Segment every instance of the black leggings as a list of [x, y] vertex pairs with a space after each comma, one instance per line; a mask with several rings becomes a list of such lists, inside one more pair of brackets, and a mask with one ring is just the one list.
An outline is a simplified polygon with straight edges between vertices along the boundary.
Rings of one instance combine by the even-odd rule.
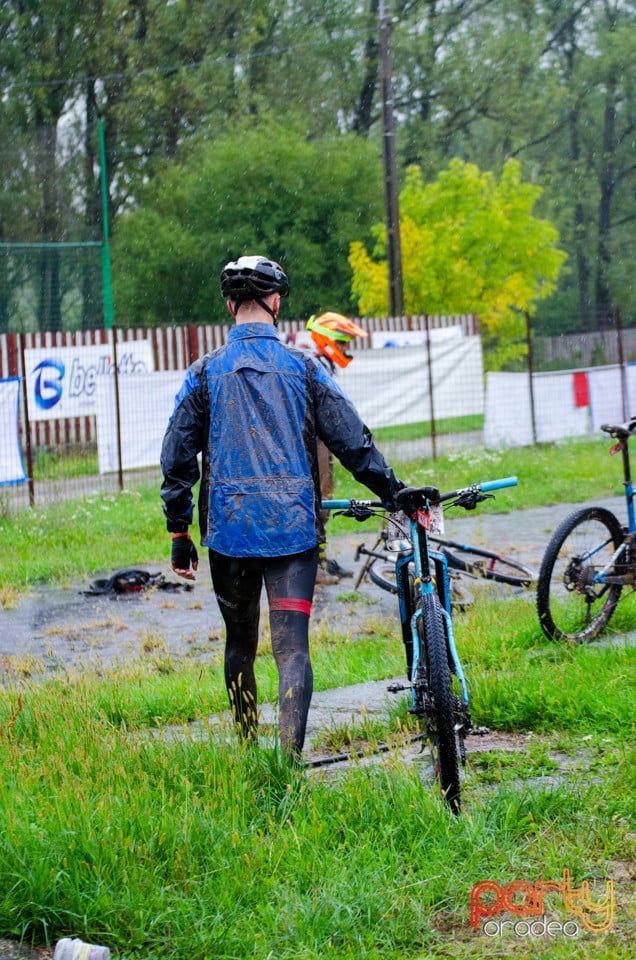
[[276, 558], [231, 558], [209, 550], [209, 557], [213, 587], [226, 628], [225, 666], [225, 680], [234, 717], [241, 734], [247, 737], [255, 737], [257, 727], [257, 694], [254, 668], [258, 639], [261, 589], [264, 580], [268, 598], [272, 651], [279, 671], [279, 735], [281, 748], [290, 755], [299, 757], [304, 743], [306, 724], [313, 688], [313, 676], [310, 659], [308, 631], [318, 558], [317, 547], [302, 553]]

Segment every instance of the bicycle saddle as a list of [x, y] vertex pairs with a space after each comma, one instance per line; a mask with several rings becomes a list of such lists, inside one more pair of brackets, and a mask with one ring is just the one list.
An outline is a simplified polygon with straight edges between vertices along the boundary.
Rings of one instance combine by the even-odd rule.
[[602, 424], [601, 429], [617, 439], [627, 439], [636, 428], [636, 417], [632, 417], [629, 421], [623, 424], [614, 425], [610, 424]]

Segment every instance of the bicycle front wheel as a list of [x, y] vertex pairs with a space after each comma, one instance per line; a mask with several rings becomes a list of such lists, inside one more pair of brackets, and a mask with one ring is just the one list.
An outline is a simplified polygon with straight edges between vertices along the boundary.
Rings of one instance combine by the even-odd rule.
[[[602, 508], [592, 507], [579, 510], [569, 516], [560, 524], [549, 543], [542, 562], [537, 585], [537, 608], [541, 627], [548, 639], [588, 642], [597, 637], [609, 622], [620, 597], [621, 585], [614, 583], [594, 583], [594, 576], [609, 565], [615, 552], [623, 541], [622, 527], [614, 514]], [[608, 575], [613, 573], [611, 566]]]
[[430, 709], [427, 713], [427, 725], [436, 773], [439, 781], [441, 795], [456, 815], [460, 813], [460, 784], [457, 743], [455, 727], [455, 698], [452, 687], [445, 633], [439, 601], [436, 595], [432, 594], [423, 598], [423, 617], [418, 619], [418, 628], [424, 635], [420, 634], [420, 645], [426, 652], [427, 673]]

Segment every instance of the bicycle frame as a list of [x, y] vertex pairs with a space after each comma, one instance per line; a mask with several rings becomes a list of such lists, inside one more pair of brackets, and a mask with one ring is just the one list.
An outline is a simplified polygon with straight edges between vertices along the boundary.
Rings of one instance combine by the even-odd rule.
[[[631, 428], [636, 427], [636, 419], [632, 419], [627, 425], [614, 426], [605, 424], [600, 428], [619, 440], [610, 449], [610, 455], [621, 452], [624, 479], [623, 483], [627, 517], [627, 526], [623, 541], [605, 566], [594, 574], [591, 586], [606, 585], [612, 584], [621, 585], [634, 584], [634, 573], [628, 579], [615, 573], [609, 573], [614, 569], [617, 562], [634, 539], [636, 534], [636, 508], [634, 503], [635, 491], [632, 479], [629, 452], [629, 439], [631, 435]], [[578, 559], [582, 562], [586, 562], [607, 545], [607, 541]]]
[[[410, 587], [408, 575], [409, 564], [413, 562], [415, 570], [414, 590], [420, 589], [422, 596], [437, 591], [444, 620], [449, 656], [453, 671], [457, 676], [461, 687], [463, 704], [468, 708], [469, 697], [467, 684], [456, 646], [454, 634], [448, 561], [444, 555], [429, 548], [428, 534], [430, 517], [428, 512], [420, 510], [415, 518], [410, 519], [410, 541], [413, 546], [410, 551], [401, 555], [396, 562], [396, 577], [403, 638], [408, 630], [413, 651], [413, 657], [410, 679], [412, 683], [419, 664], [424, 663], [425, 651], [421, 650], [417, 622], [423, 612], [421, 607], [409, 612], [410, 600]], [[413, 687], [411, 693], [413, 710], [417, 707], [417, 690]], [[431, 564], [434, 570], [431, 574]]]
[[[625, 435], [620, 437], [619, 442], [610, 449], [610, 455], [621, 451], [624, 479], [624, 487], [628, 524], [628, 532], [632, 533], [636, 532], [636, 508], [634, 502], [634, 498], [635, 492], [632, 480], [628, 444], [630, 434], [629, 427], [625, 431]], [[605, 430], [611, 434], [612, 430], [617, 429], [604, 424], [601, 429]]]

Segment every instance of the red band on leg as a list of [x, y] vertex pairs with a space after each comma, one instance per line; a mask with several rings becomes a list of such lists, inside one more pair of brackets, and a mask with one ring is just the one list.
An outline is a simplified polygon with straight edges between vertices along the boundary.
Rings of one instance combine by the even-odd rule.
[[310, 617], [312, 605], [311, 601], [294, 598], [273, 598], [270, 603], [270, 611], [293, 611], [303, 613]]

